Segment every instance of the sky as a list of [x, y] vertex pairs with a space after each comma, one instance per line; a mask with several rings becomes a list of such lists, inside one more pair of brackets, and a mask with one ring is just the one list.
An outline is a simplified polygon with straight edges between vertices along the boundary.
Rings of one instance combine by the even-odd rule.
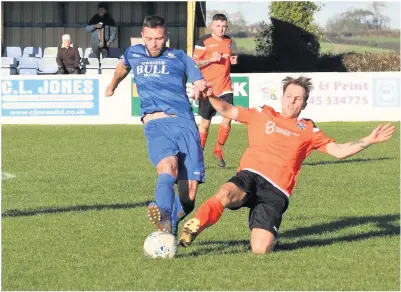
[[[252, 1], [206, 1], [206, 10], [216, 10], [225, 11], [228, 13], [234, 13], [238, 11], [241, 11], [246, 21], [250, 24], [269, 19], [268, 12], [269, 1]], [[313, 1], [319, 4], [324, 4], [324, 8], [315, 15], [315, 19], [318, 25], [325, 27], [328, 19], [347, 10], [349, 8], [366, 9], [370, 8], [373, 1]], [[386, 6], [383, 10], [383, 14], [389, 16], [391, 20], [389, 24], [390, 28], [396, 29], [400, 29], [400, 0], [396, 1], [385, 1]]]

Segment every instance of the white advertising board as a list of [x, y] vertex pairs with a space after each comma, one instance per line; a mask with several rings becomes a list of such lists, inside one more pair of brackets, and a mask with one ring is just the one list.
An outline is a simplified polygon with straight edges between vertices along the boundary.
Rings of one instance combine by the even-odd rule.
[[[113, 75], [107, 74], [97, 75], [70, 75], [2, 76], [1, 85], [1, 100], [0, 123], [5, 124], [140, 124], [140, 112], [137, 94], [131, 77], [127, 77], [117, 88], [113, 97], [105, 97], [104, 93]], [[401, 121], [400, 104], [400, 72], [377, 72], [357, 73], [274, 73], [252, 74], [232, 74], [234, 85], [234, 102], [238, 105], [251, 107], [266, 103], [281, 112], [282, 80], [288, 76], [295, 77], [302, 76], [311, 77], [314, 87], [310, 95], [306, 109], [302, 112], [301, 116], [319, 122], [342, 121]], [[212, 123], [218, 123], [222, 117], [216, 116]], [[197, 103], [192, 101], [194, 112], [197, 112]], [[195, 117], [199, 122], [199, 116]]]
[[282, 81], [287, 76], [295, 77], [302, 76], [312, 78], [314, 89], [311, 91], [306, 109], [301, 113], [301, 117], [309, 118], [315, 121], [327, 122], [332, 121], [400, 121], [400, 74], [396, 72], [370, 72], [368, 73], [329, 73], [263, 74], [253, 74], [250, 80], [250, 107], [265, 103], [271, 106], [277, 111], [281, 111]]

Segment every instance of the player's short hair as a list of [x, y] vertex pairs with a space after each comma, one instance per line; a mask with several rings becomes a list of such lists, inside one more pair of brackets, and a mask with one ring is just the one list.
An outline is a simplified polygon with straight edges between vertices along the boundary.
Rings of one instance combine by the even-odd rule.
[[305, 99], [304, 97], [305, 102], [308, 100], [310, 92], [313, 88], [313, 85], [311, 81], [311, 78], [303, 77], [302, 76], [297, 78], [296, 79], [291, 77], [286, 77], [286, 78], [282, 80], [283, 84], [283, 95], [289, 85], [292, 84], [300, 86], [305, 89]]
[[223, 21], [227, 21], [227, 17], [223, 14], [215, 14], [212, 19], [212, 21], [220, 21], [218, 20]]
[[167, 28], [167, 24], [164, 18], [161, 17], [156, 15], [146, 16], [143, 22], [143, 27], [154, 28], [160, 27]]

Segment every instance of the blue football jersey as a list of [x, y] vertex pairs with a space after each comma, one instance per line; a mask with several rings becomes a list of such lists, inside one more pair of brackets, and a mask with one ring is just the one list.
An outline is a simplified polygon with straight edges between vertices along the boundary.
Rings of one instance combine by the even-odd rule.
[[204, 78], [194, 62], [184, 51], [168, 48], [158, 57], [152, 57], [148, 54], [144, 45], [136, 45], [128, 48], [123, 55], [124, 65], [131, 68], [137, 88], [141, 106], [141, 113], [142, 117], [146, 114], [157, 112], [164, 112], [167, 114], [174, 114], [180, 117], [190, 119], [194, 119], [191, 104], [186, 93], [186, 81], [193, 82]]

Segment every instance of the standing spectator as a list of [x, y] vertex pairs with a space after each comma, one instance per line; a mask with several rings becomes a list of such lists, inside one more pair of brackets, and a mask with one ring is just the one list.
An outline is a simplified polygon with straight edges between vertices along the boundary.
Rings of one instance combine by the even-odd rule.
[[56, 60], [59, 68], [58, 74], [79, 74], [79, 64], [80, 58], [78, 48], [73, 45], [71, 41], [71, 38], [69, 34], [62, 35], [62, 43], [58, 50], [57, 56]]
[[99, 60], [101, 54], [103, 58], [108, 57], [108, 49], [113, 41], [115, 40], [117, 33], [117, 28], [115, 22], [109, 14], [107, 10], [108, 8], [106, 3], [100, 3], [98, 6], [98, 13], [92, 17], [85, 29], [87, 32], [91, 33], [91, 44], [93, 52]]

